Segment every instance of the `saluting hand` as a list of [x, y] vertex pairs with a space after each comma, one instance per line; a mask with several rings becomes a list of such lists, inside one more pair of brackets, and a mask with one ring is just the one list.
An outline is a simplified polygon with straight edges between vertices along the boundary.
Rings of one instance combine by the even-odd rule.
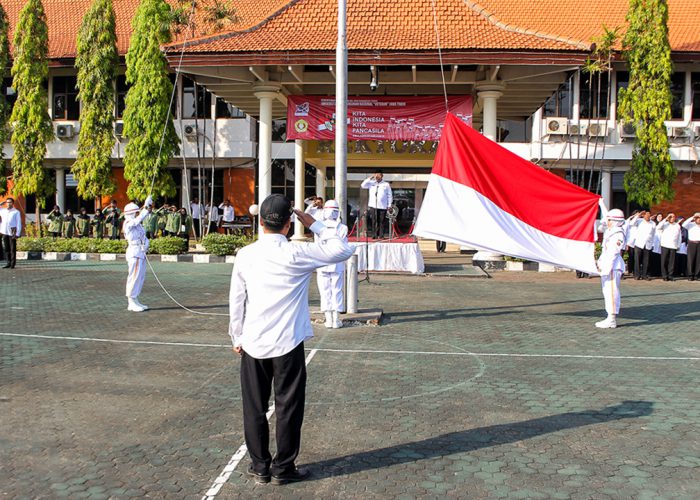
[[313, 216], [295, 208], [293, 211], [302, 224], [307, 228], [310, 228], [316, 220]]

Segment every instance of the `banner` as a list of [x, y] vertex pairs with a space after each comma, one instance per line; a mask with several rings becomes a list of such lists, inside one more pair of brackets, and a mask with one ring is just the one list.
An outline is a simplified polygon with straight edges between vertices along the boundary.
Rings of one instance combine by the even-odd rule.
[[[389, 140], [438, 141], [442, 134], [446, 113], [444, 96], [409, 97], [370, 96], [348, 97], [348, 140]], [[291, 95], [287, 97], [288, 101], [287, 122], [287, 138], [293, 140], [333, 140], [335, 136], [335, 97]], [[472, 119], [472, 96], [450, 96], [448, 100], [450, 112], [465, 123], [471, 125]]]

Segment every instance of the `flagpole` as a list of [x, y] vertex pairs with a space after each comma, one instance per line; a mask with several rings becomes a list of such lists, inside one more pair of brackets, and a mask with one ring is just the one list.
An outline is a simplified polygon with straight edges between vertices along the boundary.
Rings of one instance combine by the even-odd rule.
[[348, 69], [346, 25], [347, 0], [338, 0], [338, 37], [336, 55], [336, 92], [335, 147], [335, 198], [339, 205], [342, 220], [347, 224], [347, 104], [347, 77]]

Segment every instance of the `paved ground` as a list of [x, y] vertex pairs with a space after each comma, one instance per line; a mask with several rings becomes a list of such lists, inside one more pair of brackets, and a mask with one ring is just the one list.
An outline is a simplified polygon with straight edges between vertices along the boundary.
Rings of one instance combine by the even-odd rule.
[[[493, 279], [375, 276], [360, 285], [362, 308], [381, 304], [387, 316], [384, 326], [327, 331], [316, 327], [316, 339], [309, 343], [309, 387], [300, 464], [308, 464], [315, 476], [309, 482], [279, 487], [256, 485], [240, 473], [248, 464], [247, 456], [234, 470], [215, 498], [443, 497], [488, 498], [698, 498], [700, 461], [700, 283], [623, 282], [623, 312], [618, 330], [597, 331], [592, 324], [601, 317], [602, 300], [597, 280], [576, 280], [571, 274], [499, 273]], [[0, 491], [6, 498], [117, 497], [196, 498], [207, 493], [243, 442], [237, 359], [227, 346], [226, 317], [197, 315], [179, 309], [162, 293], [150, 274], [141, 299], [154, 308], [145, 314], [127, 314], [122, 295], [126, 264], [90, 262], [21, 262], [15, 271], [2, 270], [0, 277]], [[225, 314], [230, 265], [153, 264], [170, 293], [197, 312]]]

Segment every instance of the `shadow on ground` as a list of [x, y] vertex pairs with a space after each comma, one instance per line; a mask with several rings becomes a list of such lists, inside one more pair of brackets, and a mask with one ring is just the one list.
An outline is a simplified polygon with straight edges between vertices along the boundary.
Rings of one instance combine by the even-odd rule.
[[306, 465], [313, 473], [312, 480], [352, 474], [368, 470], [391, 466], [459, 453], [465, 453], [480, 449], [516, 442], [559, 431], [602, 423], [647, 416], [653, 413], [653, 402], [645, 401], [624, 401], [620, 404], [597, 410], [589, 410], [559, 414], [520, 422], [490, 426], [445, 434], [419, 441], [334, 458]]

